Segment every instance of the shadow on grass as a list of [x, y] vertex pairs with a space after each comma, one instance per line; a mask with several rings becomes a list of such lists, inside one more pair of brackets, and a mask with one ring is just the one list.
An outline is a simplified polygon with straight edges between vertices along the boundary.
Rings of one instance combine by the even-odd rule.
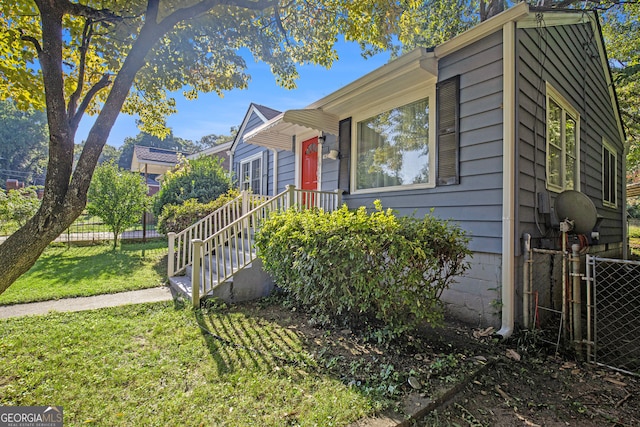
[[224, 308], [220, 310], [204, 309], [194, 310], [195, 318], [212, 357], [220, 373], [230, 373], [244, 369], [268, 371], [279, 371], [284, 368], [297, 368], [288, 370], [288, 375], [295, 380], [300, 378], [304, 374], [303, 370], [314, 365], [312, 359], [306, 351], [300, 338], [293, 332], [276, 323], [270, 322], [261, 322], [259, 318], [237, 311], [228, 311]]

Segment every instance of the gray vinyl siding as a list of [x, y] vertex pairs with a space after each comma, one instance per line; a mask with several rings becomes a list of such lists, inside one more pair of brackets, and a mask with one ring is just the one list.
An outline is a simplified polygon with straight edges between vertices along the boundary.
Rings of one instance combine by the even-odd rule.
[[278, 151], [278, 188], [276, 193], [280, 193], [285, 190], [286, 185], [295, 185], [295, 154], [291, 151]]
[[[322, 167], [321, 190], [326, 191], [332, 191], [338, 188], [339, 160], [329, 159], [321, 159]], [[330, 149], [338, 149], [337, 135], [325, 134], [326, 139], [322, 145], [322, 153], [318, 153], [321, 157], [329, 153]]]
[[433, 214], [441, 218], [454, 220], [471, 235], [470, 250], [497, 254], [501, 253], [502, 215], [502, 93], [502, 32], [500, 31], [484, 39], [476, 42], [440, 60], [438, 80], [442, 81], [460, 74], [460, 184], [423, 189], [409, 189], [397, 191], [381, 191], [376, 193], [344, 195], [344, 199], [351, 208], [363, 205], [370, 207], [375, 199], [380, 199], [384, 207], [398, 210], [401, 214], [422, 216], [434, 209]]
[[[238, 182], [239, 165], [245, 160], [258, 154], [262, 154], [262, 158], [265, 158], [264, 152], [268, 151], [267, 157], [269, 162], [265, 165], [263, 160], [262, 168], [266, 168], [267, 175], [263, 174], [263, 180], [265, 176], [267, 176], [266, 191], [268, 195], [273, 195], [273, 176], [273, 165], [274, 155], [270, 150], [264, 147], [246, 143], [242, 137], [235, 149], [233, 157], [233, 166], [232, 170], [236, 176], [236, 182]], [[254, 113], [252, 113], [248, 120], [244, 130], [245, 134], [263, 123], [262, 119]], [[263, 188], [262, 193], [265, 188], [265, 185], [263, 182]]]
[[[580, 114], [580, 190], [592, 199], [599, 215], [604, 218], [600, 230], [600, 243], [605, 244], [620, 242], [622, 238], [622, 210], [625, 204], [622, 198], [622, 185], [625, 181], [622, 168], [623, 144], [619, 136], [614, 107], [610, 97], [605, 73], [598, 53], [596, 41], [591, 25], [579, 24], [543, 28], [540, 34], [537, 29], [519, 29], [517, 33], [518, 41], [517, 72], [519, 77], [517, 93], [518, 101], [518, 189], [517, 235], [527, 232], [535, 238], [547, 232], [543, 216], [539, 215], [537, 226], [535, 211], [536, 193], [547, 191], [545, 186], [546, 172], [546, 139], [545, 135], [546, 97], [545, 82], [549, 82]], [[617, 208], [604, 207], [602, 200], [602, 137], [617, 149]], [[557, 193], [549, 191], [552, 206]]]

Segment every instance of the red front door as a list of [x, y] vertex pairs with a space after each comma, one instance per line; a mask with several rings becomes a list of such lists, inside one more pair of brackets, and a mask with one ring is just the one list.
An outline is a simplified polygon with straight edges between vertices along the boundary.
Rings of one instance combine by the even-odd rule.
[[318, 180], [317, 176], [318, 158], [318, 138], [315, 137], [302, 142], [302, 154], [301, 158], [302, 164], [301, 171], [302, 169], [302, 179], [301, 188], [304, 190], [317, 190], [317, 184]]

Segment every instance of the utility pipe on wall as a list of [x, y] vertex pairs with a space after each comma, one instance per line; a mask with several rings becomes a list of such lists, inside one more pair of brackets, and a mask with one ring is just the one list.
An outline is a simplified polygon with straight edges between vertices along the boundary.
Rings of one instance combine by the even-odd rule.
[[523, 256], [524, 260], [523, 265], [523, 322], [525, 328], [531, 328], [530, 322], [531, 306], [530, 300], [531, 294], [531, 263], [530, 259], [531, 243], [531, 235], [528, 233], [523, 233]]
[[573, 244], [571, 248], [572, 250], [572, 255], [571, 259], [572, 267], [571, 274], [572, 278], [573, 326], [574, 341], [576, 342], [576, 349], [578, 354], [581, 354], [580, 349], [582, 340], [581, 313], [581, 286], [580, 263], [579, 244]]

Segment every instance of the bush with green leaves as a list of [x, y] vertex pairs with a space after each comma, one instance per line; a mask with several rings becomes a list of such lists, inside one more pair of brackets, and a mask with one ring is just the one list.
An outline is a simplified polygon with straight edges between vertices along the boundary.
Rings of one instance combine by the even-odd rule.
[[380, 201], [375, 201], [375, 211], [370, 213], [363, 207], [354, 211], [344, 207], [329, 213], [315, 209], [299, 211], [291, 210], [273, 213], [264, 223], [256, 237], [259, 255], [265, 268], [273, 277], [277, 285], [284, 289], [298, 303], [310, 311], [318, 321], [334, 321], [372, 334], [382, 341], [390, 340], [425, 323], [440, 325], [443, 319], [443, 304], [440, 299], [441, 294], [460, 275], [468, 269], [468, 239], [458, 226], [430, 215], [420, 219], [413, 217], [398, 217], [390, 210], [383, 210]]
[[146, 210], [149, 199], [147, 195], [148, 189], [144, 179], [140, 174], [121, 169], [114, 162], [109, 162], [96, 167], [88, 193], [88, 201], [87, 210], [89, 214], [100, 217], [113, 233], [114, 237], [114, 249], [117, 248], [118, 235], [130, 227], [140, 222]]
[[28, 219], [35, 215], [40, 205], [40, 200], [37, 196], [37, 190], [43, 187], [31, 186], [14, 190], [10, 190], [6, 193], [0, 188], [0, 229], [8, 229], [4, 231], [14, 231], [19, 227], [24, 225]]
[[232, 189], [213, 201], [206, 203], [200, 203], [195, 199], [190, 199], [179, 205], [165, 205], [158, 219], [157, 228], [160, 233], [166, 234], [169, 232], [180, 232], [223, 206], [234, 199], [238, 197], [239, 193], [237, 189]]
[[163, 179], [161, 188], [155, 197], [154, 206], [154, 215], [160, 216], [165, 205], [179, 205], [190, 199], [195, 199], [201, 203], [207, 203], [214, 200], [232, 188], [231, 174], [224, 169], [219, 158], [207, 156], [202, 156], [196, 159], [187, 159], [174, 171], [167, 172]]

